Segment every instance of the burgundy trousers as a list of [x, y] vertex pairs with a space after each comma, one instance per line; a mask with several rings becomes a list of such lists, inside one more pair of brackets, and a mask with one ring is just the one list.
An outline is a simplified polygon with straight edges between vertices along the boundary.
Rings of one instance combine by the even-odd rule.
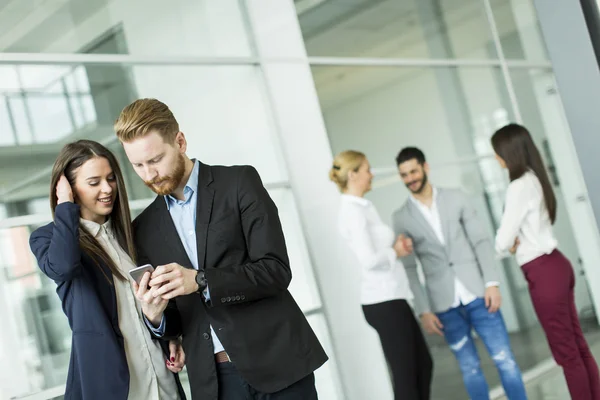
[[600, 379], [599, 370], [582, 332], [575, 305], [574, 294], [575, 279], [573, 269], [568, 259], [560, 251], [556, 250], [548, 255], [543, 255], [522, 266], [523, 273], [528, 282], [531, 298], [537, 315], [546, 335], [552, 353], [555, 360], [563, 369], [572, 400], [600, 400]]

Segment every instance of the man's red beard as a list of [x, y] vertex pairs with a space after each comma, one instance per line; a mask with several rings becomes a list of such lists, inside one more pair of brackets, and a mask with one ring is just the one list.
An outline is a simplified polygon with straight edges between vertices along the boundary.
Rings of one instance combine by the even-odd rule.
[[185, 158], [180, 154], [177, 165], [171, 175], [163, 177], [158, 177], [150, 181], [144, 181], [145, 185], [151, 189], [151, 190], [159, 195], [163, 195], [163, 196], [171, 194], [180, 184], [185, 172]]

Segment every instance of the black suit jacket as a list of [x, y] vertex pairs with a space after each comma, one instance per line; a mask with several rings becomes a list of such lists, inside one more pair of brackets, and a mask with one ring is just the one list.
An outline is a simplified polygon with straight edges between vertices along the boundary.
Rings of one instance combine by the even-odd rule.
[[[276, 206], [265, 189], [256, 170], [249, 166], [210, 166], [201, 163], [199, 169], [196, 223], [196, 236], [199, 268], [204, 270], [211, 296], [211, 302], [205, 302], [201, 294], [196, 293], [174, 299], [165, 312], [166, 325], [165, 340], [182, 335], [193, 398], [201, 399], [218, 399], [218, 384], [210, 329], [211, 325], [237, 369], [248, 383], [257, 390], [268, 393], [276, 392], [300, 380], [322, 365], [327, 357], [305, 317], [287, 289], [292, 276], [284, 238]], [[149, 263], [155, 266], [176, 262], [185, 267], [193, 268], [180, 240], [163, 196], [159, 196], [134, 222], [135, 234], [140, 263]]]

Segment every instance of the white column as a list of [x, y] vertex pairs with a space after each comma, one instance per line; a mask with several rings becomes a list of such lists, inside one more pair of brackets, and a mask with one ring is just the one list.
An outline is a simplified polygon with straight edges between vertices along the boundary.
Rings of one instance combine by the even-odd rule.
[[[576, 222], [577, 235], [580, 246], [583, 265], [596, 313], [600, 312], [600, 272], [596, 260], [600, 259], [600, 245], [598, 235], [600, 224], [600, 180], [598, 180], [598, 149], [600, 145], [600, 115], [598, 111], [600, 107], [600, 78], [597, 55], [588, 30], [584, 14], [580, 2], [550, 2], [534, 0], [541, 28], [552, 64], [566, 119], [557, 118], [550, 123], [564, 126], [564, 121], [568, 122], [573, 142], [564, 136], [555, 135], [550, 131], [553, 148], [564, 150], [560, 152], [554, 150], [559, 174], [564, 166], [572, 165], [568, 176], [559, 176], [562, 182], [567, 183], [569, 213]], [[541, 103], [543, 111], [555, 109], [557, 105], [548, 100]], [[579, 165], [573, 165], [576, 159]]]
[[[292, 188], [297, 202], [330, 330], [333, 347], [329, 352], [339, 368], [345, 393], [343, 398], [350, 400], [379, 399], [384, 400], [393, 398], [388, 371], [377, 334], [365, 322], [359, 299], [360, 271], [339, 239], [337, 228], [337, 218], [339, 195], [333, 183], [328, 180], [328, 172], [332, 163], [332, 154], [313, 81], [294, 5], [291, 0], [246, 0], [247, 6], [253, 28], [265, 78], [268, 95], [275, 112], [277, 126]], [[273, 57], [291, 57], [297, 61], [278, 62]]]

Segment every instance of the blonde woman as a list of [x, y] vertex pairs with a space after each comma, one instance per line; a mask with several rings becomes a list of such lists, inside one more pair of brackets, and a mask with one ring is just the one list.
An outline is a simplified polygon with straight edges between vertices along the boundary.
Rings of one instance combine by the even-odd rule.
[[421, 330], [407, 301], [412, 297], [404, 267], [399, 258], [410, 254], [412, 250], [412, 241], [404, 236], [395, 237], [391, 228], [383, 223], [375, 207], [364, 195], [371, 190], [371, 182], [373, 177], [368, 160], [364, 154], [356, 151], [348, 150], [337, 155], [330, 171], [330, 179], [335, 182], [342, 194], [339, 216], [339, 231], [356, 257], [361, 267], [361, 303], [366, 320], [378, 333], [386, 359], [390, 365], [394, 387], [395, 399], [414, 400], [429, 400], [433, 363]]

